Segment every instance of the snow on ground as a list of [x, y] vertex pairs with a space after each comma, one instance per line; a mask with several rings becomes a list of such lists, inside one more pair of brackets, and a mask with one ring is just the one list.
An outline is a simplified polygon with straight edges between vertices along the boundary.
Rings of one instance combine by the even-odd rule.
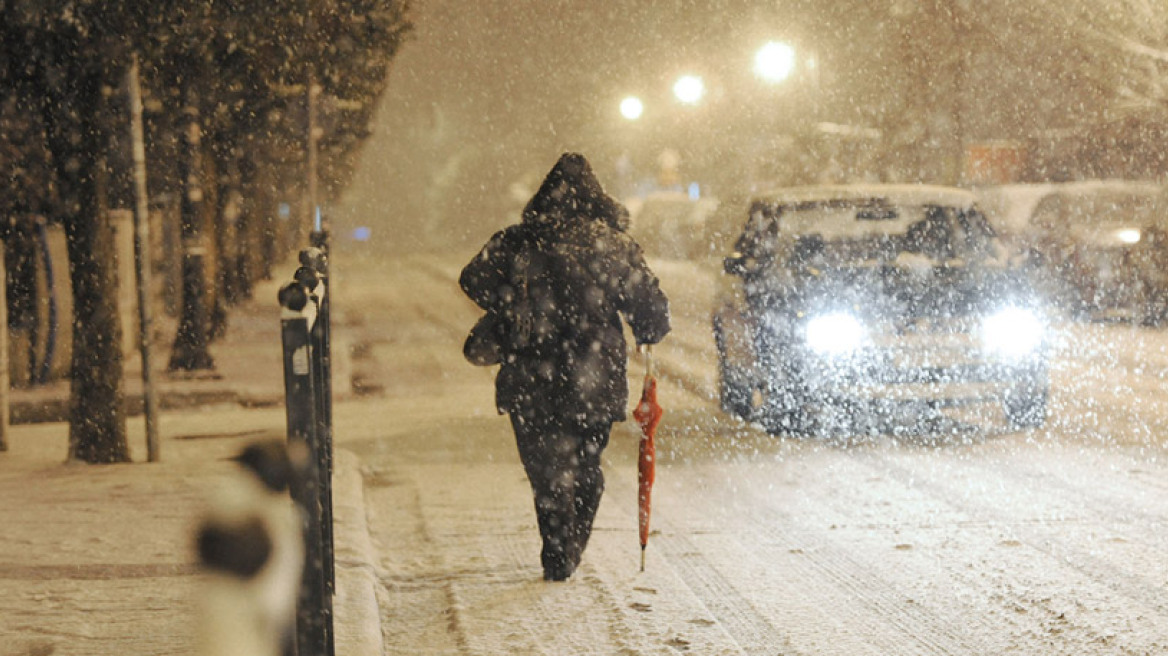
[[[1163, 403], [1156, 388], [1166, 340], [1160, 332], [1122, 326], [1068, 326], [1056, 373], [1052, 423], [1044, 430], [1010, 434], [996, 411], [968, 418], [974, 423], [957, 434], [865, 438], [845, 445], [770, 437], [721, 415], [712, 401], [712, 347], [707, 330], [714, 268], [675, 262], [653, 262], [673, 303], [677, 332], [658, 348], [667, 415], [659, 433], [659, 469], [647, 572], [637, 572], [635, 500], [635, 429], [625, 424], [615, 430], [606, 465], [609, 487], [581, 571], [566, 585], [539, 582], [538, 541], [529, 492], [505, 420], [491, 413], [491, 372], [466, 365], [456, 348], [477, 314], [451, 284], [461, 262], [443, 264], [395, 263], [385, 275], [405, 283], [380, 289], [376, 302], [361, 307], [368, 324], [400, 317], [379, 348], [379, 360], [402, 374], [384, 408], [368, 410], [395, 420], [376, 441], [351, 444], [364, 466], [371, 536], [377, 553], [386, 653], [705, 654], [1157, 653], [1168, 648], [1168, 601], [1160, 592], [1168, 571], [1158, 557], [1165, 544]], [[427, 419], [450, 411], [450, 422]]]
[[[165, 418], [164, 463], [97, 466], [64, 463], [67, 446], [67, 427], [63, 424], [13, 426], [9, 453], [0, 454], [0, 521], [6, 529], [0, 534], [0, 654], [190, 654], [195, 627], [191, 617], [199, 577], [193, 550], [193, 527], [205, 510], [210, 491], [235, 474], [235, 465], [226, 461], [245, 440], [280, 435], [277, 411], [244, 411], [222, 407], [203, 412], [169, 413]], [[144, 459], [144, 441], [140, 429], [130, 432], [138, 460]]]
[[[1055, 371], [1052, 421], [1042, 430], [1011, 434], [995, 414], [970, 416], [970, 427], [957, 433], [871, 437], [846, 443], [776, 438], [720, 414], [713, 399], [708, 316], [716, 269], [677, 262], [655, 265], [675, 311], [676, 333], [656, 351], [663, 365], [661, 398], [667, 414], [658, 434], [659, 464], [646, 572], [638, 571], [635, 452], [639, 432], [630, 423], [616, 427], [606, 458], [607, 490], [581, 570], [566, 584], [541, 581], [533, 504], [507, 421], [493, 412], [492, 371], [462, 361], [460, 344], [478, 314], [453, 283], [464, 257], [347, 260], [342, 252], [335, 263], [337, 324], [364, 359], [354, 365], [385, 393], [336, 405], [338, 573], [344, 580], [336, 611], [347, 654], [1168, 654], [1168, 562], [1165, 430], [1168, 424], [1162, 380], [1168, 361], [1166, 333], [1125, 326], [1069, 326]], [[283, 432], [283, 410], [218, 408], [165, 415], [167, 462], [95, 468], [60, 464], [65, 451], [62, 425], [14, 427], [11, 451], [0, 458], [0, 654], [190, 654], [194, 632], [190, 611], [199, 581], [190, 549], [190, 531], [209, 490], [232, 471], [225, 459], [247, 440]], [[632, 365], [633, 390], [639, 388], [640, 367]]]

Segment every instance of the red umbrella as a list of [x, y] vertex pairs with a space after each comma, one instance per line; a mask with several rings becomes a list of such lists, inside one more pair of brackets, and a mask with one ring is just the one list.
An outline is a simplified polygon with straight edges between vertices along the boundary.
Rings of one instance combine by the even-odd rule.
[[639, 494], [639, 534], [641, 549], [641, 571], [644, 571], [645, 551], [648, 539], [651, 502], [651, 491], [655, 476], [655, 454], [654, 435], [664, 413], [657, 401], [657, 381], [653, 374], [652, 357], [649, 347], [645, 346], [646, 372], [641, 400], [632, 414], [640, 425], [643, 433], [639, 448], [638, 472]]

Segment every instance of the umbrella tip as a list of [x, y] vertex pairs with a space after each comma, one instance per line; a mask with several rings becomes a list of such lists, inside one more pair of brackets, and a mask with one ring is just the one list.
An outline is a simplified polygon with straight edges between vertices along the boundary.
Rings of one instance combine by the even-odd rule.
[[640, 571], [644, 573], [645, 567], [645, 553], [646, 545], [641, 545], [641, 552]]

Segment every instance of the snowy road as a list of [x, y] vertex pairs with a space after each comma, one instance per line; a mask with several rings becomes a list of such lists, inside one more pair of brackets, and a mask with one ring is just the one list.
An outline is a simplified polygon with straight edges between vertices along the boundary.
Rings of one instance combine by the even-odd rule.
[[[1168, 399], [1162, 391], [1168, 366], [1168, 335], [1121, 325], [1066, 328], [1056, 364], [1052, 418], [1044, 430], [1012, 434], [994, 414], [963, 416], [956, 433], [866, 438], [845, 445], [773, 437], [721, 415], [714, 400], [713, 346], [707, 329], [713, 278], [693, 264], [659, 263], [655, 267], [673, 301], [676, 331], [658, 351], [664, 370], [661, 398], [668, 411], [658, 435], [659, 464], [647, 570], [640, 574], [636, 528], [635, 426], [618, 425], [606, 456], [608, 487], [581, 570], [566, 585], [541, 582], [532, 499], [505, 420], [493, 414], [492, 370], [473, 368], [461, 358], [461, 341], [477, 314], [454, 283], [464, 260], [340, 258], [334, 267], [339, 314], [369, 359], [355, 364], [384, 388], [385, 396], [343, 405], [336, 418], [339, 445], [361, 458], [386, 653], [393, 654], [1139, 654], [1168, 653], [1168, 438]], [[377, 439], [346, 439], [346, 431], [371, 424], [383, 426]]]

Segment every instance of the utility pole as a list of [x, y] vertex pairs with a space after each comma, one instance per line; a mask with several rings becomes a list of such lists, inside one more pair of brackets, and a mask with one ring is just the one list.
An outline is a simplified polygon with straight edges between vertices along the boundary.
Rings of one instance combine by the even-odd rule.
[[305, 19], [306, 41], [308, 45], [305, 65], [307, 116], [306, 154], [307, 214], [304, 224], [306, 228], [305, 234], [309, 234], [316, 229], [320, 210], [318, 182], [318, 143], [321, 131], [319, 125], [319, 98], [322, 90], [317, 79], [316, 67], [319, 54], [317, 46], [319, 42], [315, 15], [310, 0], [305, 4], [306, 14]]
[[316, 229], [319, 213], [318, 168], [318, 142], [320, 134], [320, 129], [318, 123], [318, 111], [319, 97], [321, 90], [310, 64], [310, 70], [308, 74], [307, 95], [308, 122], [307, 131], [307, 179], [308, 209], [306, 225], [309, 232]]
[[157, 463], [160, 459], [158, 420], [158, 400], [154, 382], [152, 348], [152, 308], [150, 300], [151, 279], [149, 249], [149, 212], [144, 138], [142, 97], [139, 76], [139, 61], [136, 53], [132, 60], [127, 81], [131, 119], [131, 141], [135, 198], [134, 215], [134, 241], [135, 271], [139, 320], [139, 345], [141, 358], [144, 412], [148, 461]]

